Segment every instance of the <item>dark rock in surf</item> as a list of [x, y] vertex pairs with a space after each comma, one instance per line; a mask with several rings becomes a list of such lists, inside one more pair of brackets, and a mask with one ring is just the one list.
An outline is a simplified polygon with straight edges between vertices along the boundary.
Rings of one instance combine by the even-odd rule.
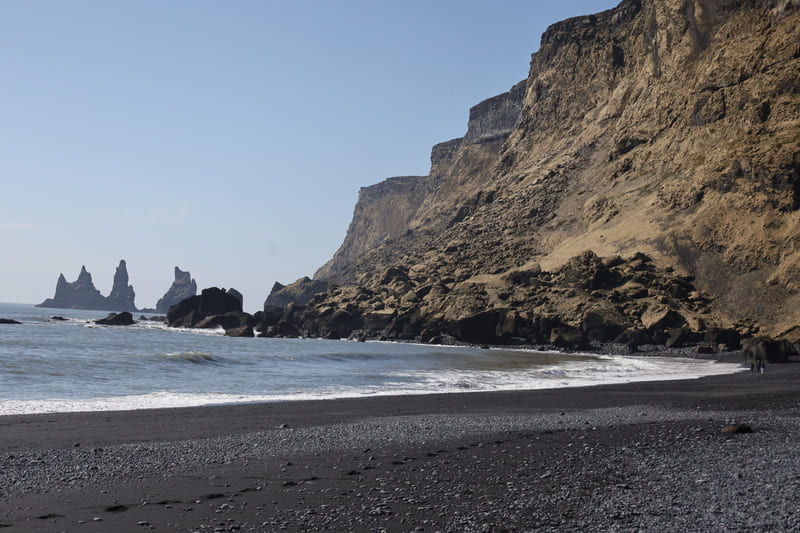
[[136, 323], [133, 318], [132, 313], [125, 311], [120, 313], [112, 313], [102, 319], [96, 320], [95, 323], [100, 325], [117, 326], [125, 326], [132, 325]]
[[224, 335], [231, 337], [254, 337], [254, 332], [252, 327], [244, 325], [244, 326], [228, 329], [227, 328]]
[[[203, 290], [200, 295], [190, 297], [172, 306], [167, 313], [167, 324], [172, 327], [195, 327], [207, 318], [230, 313], [242, 313], [242, 304], [236, 297], [229, 294], [223, 289], [212, 287]], [[217, 323], [212, 326], [207, 325], [204, 327], [216, 327]], [[242, 325], [240, 322], [237, 326]]]
[[20, 324], [22, 323], [13, 319], [1, 318], [0, 319], [0, 324], [7, 324], [11, 325]]
[[233, 311], [232, 312], [210, 316], [203, 319], [191, 327], [204, 329], [220, 327], [226, 330], [243, 327], [253, 327], [256, 323], [253, 316], [243, 312]]

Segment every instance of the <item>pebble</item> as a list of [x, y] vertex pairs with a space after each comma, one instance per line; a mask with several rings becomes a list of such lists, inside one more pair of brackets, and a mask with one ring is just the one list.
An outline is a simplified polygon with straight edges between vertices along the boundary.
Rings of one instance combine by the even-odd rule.
[[[800, 419], [795, 406], [784, 411], [749, 411], [721, 412], [638, 406], [570, 412], [516, 414], [396, 416], [324, 427], [297, 428], [290, 432], [275, 430], [187, 441], [114, 445], [97, 454], [87, 446], [0, 455], [0, 485], [7, 494], [19, 496], [47, 487], [90, 486], [123, 477], [174, 476], [203, 464], [224, 465], [236, 461], [291, 457], [299, 466], [284, 462], [291, 473], [263, 481], [263, 503], [272, 501], [267, 522], [223, 521], [242, 512], [243, 502], [218, 504], [223, 531], [332, 530], [365, 530], [496, 531], [504, 529], [547, 531], [634, 530], [800, 530], [800, 516], [795, 512], [798, 482]], [[335, 475], [344, 481], [328, 494], [323, 483], [306, 483], [305, 458], [317, 455], [342, 457], [328, 473], [310, 472], [324, 481]], [[758, 421], [758, 433], [740, 434], [726, 444], [720, 432], [724, 420]], [[281, 491], [294, 492], [304, 503], [298, 506], [279, 506], [274, 498]], [[193, 525], [188, 517], [183, 530], [210, 531], [216, 519]], [[354, 456], [362, 449], [376, 468], [365, 469]], [[502, 447], [494, 444], [498, 435], [508, 435]], [[582, 443], [567, 448], [566, 441]], [[136, 525], [151, 527], [144, 519]], [[731, 479], [747, 479], [746, 485]]]

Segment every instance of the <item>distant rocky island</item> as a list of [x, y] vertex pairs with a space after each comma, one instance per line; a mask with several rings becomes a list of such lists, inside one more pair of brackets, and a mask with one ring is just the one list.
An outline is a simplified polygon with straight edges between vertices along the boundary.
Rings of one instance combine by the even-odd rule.
[[[111, 293], [104, 297], [94, 285], [91, 275], [83, 265], [77, 279], [73, 282], [68, 282], [63, 273], [59, 274], [54, 298], [48, 298], [36, 307], [96, 310], [120, 312], [136, 312], [134, 287], [129, 282], [126, 262], [123, 258], [115, 271]], [[188, 271], [184, 272], [175, 266], [175, 280], [165, 294], [159, 301], [156, 308], [157, 312], [166, 313], [169, 307], [182, 300], [195, 295], [197, 291], [197, 284]]]
[[115, 272], [111, 293], [107, 297], [102, 295], [95, 287], [92, 280], [92, 276], [83, 265], [75, 282], [67, 282], [62, 272], [58, 278], [54, 297], [44, 300], [38, 307], [60, 308], [67, 309], [83, 309], [132, 312], [137, 310], [134, 302], [135, 294], [133, 287], [128, 284], [129, 279], [125, 260], [121, 260]]

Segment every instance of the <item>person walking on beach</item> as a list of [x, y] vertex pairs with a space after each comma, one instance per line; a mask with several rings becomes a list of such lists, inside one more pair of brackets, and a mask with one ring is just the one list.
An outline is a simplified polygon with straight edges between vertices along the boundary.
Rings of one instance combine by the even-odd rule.
[[765, 370], [765, 364], [763, 360], [759, 359], [758, 364], [758, 370], [759, 374], [764, 374]]

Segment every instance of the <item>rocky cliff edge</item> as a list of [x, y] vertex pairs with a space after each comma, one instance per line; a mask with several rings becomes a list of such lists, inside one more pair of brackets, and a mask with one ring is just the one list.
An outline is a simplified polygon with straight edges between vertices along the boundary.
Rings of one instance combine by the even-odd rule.
[[[559, 323], [578, 329], [591, 309], [604, 309], [604, 319], [621, 327], [652, 331], [654, 307], [682, 317], [655, 329], [686, 328], [703, 335], [717, 327], [747, 335], [763, 334], [800, 340], [800, 43], [799, 1], [626, 0], [610, 11], [553, 24], [542, 36], [540, 50], [532, 55], [528, 78], [509, 93], [477, 105], [470, 114], [471, 133], [433, 148], [430, 174], [395, 189], [392, 201], [361, 194], [339, 257], [316, 274], [332, 283], [333, 290], [314, 298], [294, 320], [298, 330], [336, 334], [327, 316], [363, 325], [368, 316], [394, 337], [418, 336], [427, 324], [458, 324], [489, 313], [500, 332], [510, 312], [524, 324]], [[574, 263], [612, 262], [646, 256], [654, 277], [619, 272], [623, 283], [607, 290], [566, 281], [562, 273]], [[645, 298], [646, 305], [619, 308], [620, 298], [630, 303]], [[677, 290], [676, 279], [690, 285]]]

